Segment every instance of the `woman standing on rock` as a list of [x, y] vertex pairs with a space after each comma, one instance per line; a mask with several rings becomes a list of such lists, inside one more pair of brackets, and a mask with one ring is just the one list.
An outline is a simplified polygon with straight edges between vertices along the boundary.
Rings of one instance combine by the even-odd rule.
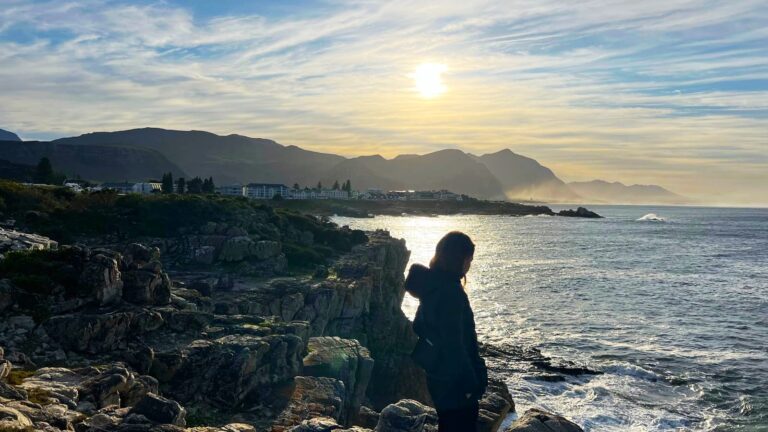
[[487, 369], [479, 353], [473, 313], [464, 289], [464, 283], [474, 255], [475, 245], [466, 234], [456, 231], [447, 234], [438, 242], [435, 253], [428, 268], [419, 264], [412, 265], [405, 284], [406, 290], [421, 301], [413, 325], [419, 339], [413, 354], [414, 361], [426, 370], [428, 387], [439, 417], [439, 432], [475, 432], [478, 415], [478, 402], [484, 393], [487, 385]]

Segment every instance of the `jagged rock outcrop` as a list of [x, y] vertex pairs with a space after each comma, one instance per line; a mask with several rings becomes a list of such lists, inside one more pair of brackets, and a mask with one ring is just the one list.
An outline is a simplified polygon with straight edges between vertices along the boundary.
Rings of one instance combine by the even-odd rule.
[[141, 415], [153, 422], [163, 424], [171, 424], [177, 426], [186, 426], [186, 412], [180, 404], [174, 401], [152, 393], [146, 393], [143, 398], [136, 403], [131, 410], [130, 413], [134, 415]]
[[350, 416], [354, 416], [359, 410], [364, 401], [374, 364], [369, 352], [366, 348], [362, 347], [358, 341], [342, 339], [337, 337], [316, 337], [309, 340], [308, 348], [309, 353], [303, 360], [303, 373], [308, 376], [325, 377], [333, 378], [342, 382], [345, 386], [343, 423], [347, 423]]
[[[29, 421], [36, 429], [85, 431], [182, 430], [183, 423], [206, 424], [187, 429], [201, 432], [250, 430], [297, 431], [327, 430], [436, 431], [436, 412], [421, 402], [429, 402], [423, 374], [408, 357], [416, 338], [400, 308], [404, 293], [402, 285], [408, 254], [405, 244], [380, 231], [331, 264], [320, 274], [253, 280], [199, 273], [175, 273], [173, 283], [160, 262], [160, 248], [131, 243], [118, 252], [109, 249], [65, 246], [40, 258], [57, 274], [61, 269], [68, 278], [51, 278], [44, 297], [17, 283], [19, 272], [0, 282], [0, 302], [8, 291], [8, 307], [0, 308], [0, 345], [8, 350], [0, 351], [0, 405], [17, 411], [21, 416], [6, 415], [16, 423]], [[493, 379], [481, 402], [479, 427], [482, 432], [494, 432], [514, 404], [503, 382]], [[11, 362], [34, 373], [13, 373]], [[25, 295], [40, 301], [24, 304]]]
[[537, 409], [530, 409], [517, 420], [509, 427], [504, 432], [583, 432], [583, 429], [574, 423], [560, 416]]
[[346, 390], [343, 382], [336, 379], [324, 377], [313, 377], [297, 376], [285, 390], [291, 395], [286, 405], [275, 421], [271, 429], [272, 432], [283, 432], [305, 420], [319, 417], [331, 419], [338, 423], [345, 414], [345, 402]]
[[389, 405], [382, 410], [379, 421], [374, 432], [421, 432], [425, 430], [425, 424], [435, 425], [437, 421], [436, 411], [430, 407], [413, 400], [402, 400]]

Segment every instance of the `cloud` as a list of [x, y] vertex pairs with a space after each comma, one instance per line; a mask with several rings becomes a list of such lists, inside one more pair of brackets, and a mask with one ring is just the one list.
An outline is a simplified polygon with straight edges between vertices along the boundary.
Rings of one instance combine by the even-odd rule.
[[[171, 2], [122, 2], [102, 0], [51, 2], [7, 0], [0, 12], [0, 86], [5, 101], [0, 106], [1, 125], [28, 138], [48, 138], [92, 131], [154, 126], [262, 136], [313, 149], [351, 155], [413, 153], [451, 147], [479, 153], [507, 147], [536, 158], [570, 181], [599, 177], [631, 183], [660, 183], [686, 195], [721, 193], [737, 202], [768, 202], [768, 30], [768, 5], [761, 1], [653, 0], [640, 3], [621, 1], [560, 2], [488, 1], [391, 2], [333, 1], [272, 13], [247, 11], [218, 14]], [[423, 62], [447, 63], [446, 94], [431, 101], [416, 96], [410, 74]], [[728, 181], [710, 182], [712, 171]]]

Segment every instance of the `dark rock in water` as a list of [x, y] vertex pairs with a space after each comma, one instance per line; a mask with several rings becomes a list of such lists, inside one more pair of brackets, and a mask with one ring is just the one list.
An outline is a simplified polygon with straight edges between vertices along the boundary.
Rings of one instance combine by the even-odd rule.
[[562, 417], [537, 409], [530, 409], [509, 427], [504, 432], [584, 432], [583, 429], [574, 423]]
[[490, 371], [501, 375], [512, 372], [528, 374], [527, 379], [538, 379], [552, 382], [565, 380], [566, 376], [599, 375], [603, 373], [578, 365], [572, 362], [553, 358], [543, 355], [537, 348], [504, 345], [481, 344], [480, 348], [481, 354], [485, 359]]
[[556, 214], [560, 216], [570, 217], [593, 218], [603, 218], [600, 215], [583, 207], [578, 207], [577, 210], [567, 209], [569, 210], [562, 210]]
[[130, 413], [142, 415], [154, 422], [164, 424], [170, 424], [178, 426], [186, 426], [186, 412], [182, 406], [176, 402], [157, 395], [152, 393], [149, 393], [135, 405]]

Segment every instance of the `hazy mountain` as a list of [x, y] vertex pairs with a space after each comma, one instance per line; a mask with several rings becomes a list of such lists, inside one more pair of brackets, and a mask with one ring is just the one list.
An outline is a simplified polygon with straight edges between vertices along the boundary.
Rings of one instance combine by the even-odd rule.
[[574, 192], [548, 168], [543, 166], [535, 160], [515, 153], [508, 149], [497, 152], [480, 156], [475, 158], [486, 166], [494, 176], [498, 179], [502, 186], [506, 197], [511, 200], [566, 201], [572, 202], [580, 199], [579, 195]]
[[683, 203], [686, 199], [658, 186], [625, 185], [600, 181], [565, 184], [552, 171], [535, 160], [515, 153], [507, 149], [477, 157], [458, 150], [443, 150], [423, 155], [407, 154], [388, 159], [378, 155], [350, 158], [305, 150], [295, 146], [285, 146], [271, 140], [234, 135], [222, 136], [202, 131], [179, 131], [154, 128], [145, 128], [115, 132], [99, 132], [47, 142], [0, 141], [0, 158], [14, 164], [35, 165], [43, 155], [49, 157], [57, 171], [97, 181], [157, 178], [169, 171], [176, 176], [213, 176], [217, 184], [257, 182], [275, 182], [313, 186], [320, 180], [327, 186], [350, 179], [354, 188], [361, 190], [369, 188], [396, 189], [446, 189], [480, 198], [495, 199], [554, 201], [583, 201], [627, 203]]
[[487, 168], [470, 155], [458, 150], [443, 150], [423, 155], [402, 155], [389, 160], [377, 155], [348, 159], [339, 163], [323, 177], [323, 182], [342, 181], [349, 178], [356, 189], [372, 188], [395, 189], [445, 189], [481, 198], [500, 199], [504, 197], [502, 185]]
[[271, 140], [234, 135], [222, 136], [202, 131], [180, 131], [155, 128], [144, 128], [124, 131], [90, 133], [76, 137], [59, 139], [53, 142], [77, 145], [116, 145], [134, 148], [146, 148], [159, 152], [176, 164], [189, 175], [206, 177], [211, 176], [219, 183], [273, 182], [278, 181], [289, 184], [315, 182], [327, 171], [345, 158], [340, 156], [309, 151], [293, 146], [284, 146]]
[[6, 130], [0, 129], [0, 141], [21, 141], [21, 140], [18, 135], [12, 132]]
[[623, 204], [681, 204], [690, 203], [689, 199], [656, 185], [634, 185], [628, 186], [618, 182], [609, 182], [601, 180], [595, 180], [586, 182], [572, 182], [567, 185], [586, 200], [597, 203], [601, 202]]
[[143, 180], [160, 177], [164, 172], [172, 172], [175, 176], [184, 175], [183, 171], [159, 152], [150, 149], [125, 146], [99, 145], [71, 145], [54, 142], [46, 142], [28, 141], [24, 142], [6, 141], [0, 141], [0, 158], [15, 164], [21, 164], [35, 166], [44, 155], [50, 159], [55, 171], [64, 173], [69, 176], [79, 175], [85, 179], [102, 181]]

